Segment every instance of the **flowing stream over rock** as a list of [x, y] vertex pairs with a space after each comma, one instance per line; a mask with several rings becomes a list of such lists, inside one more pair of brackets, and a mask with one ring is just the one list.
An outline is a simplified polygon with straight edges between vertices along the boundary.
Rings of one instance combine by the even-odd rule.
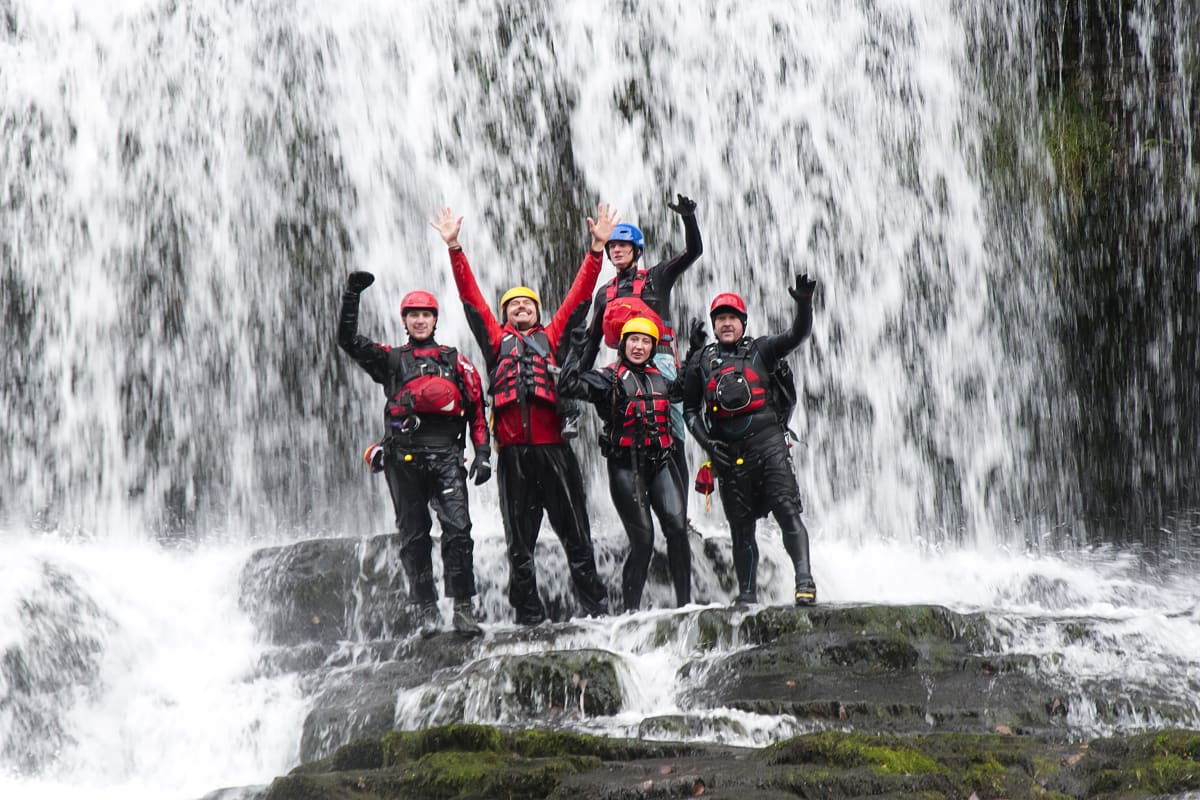
[[[379, 432], [380, 393], [333, 343], [339, 291], [349, 269], [370, 269], [379, 279], [363, 297], [363, 333], [400, 343], [399, 297], [415, 287], [440, 296], [439, 338], [480, 361], [455, 296], [444, 246], [426, 223], [443, 204], [466, 216], [461, 240], [489, 297], [526, 282], [555, 307], [588, 244], [585, 217], [606, 200], [647, 232], [647, 264], [683, 248], [682, 227], [665, 205], [678, 191], [698, 199], [705, 254], [675, 290], [675, 322], [703, 315], [714, 292], [733, 288], [748, 298], [751, 334], [778, 331], [792, 313], [785, 287], [801, 271], [819, 279], [814, 334], [792, 358], [800, 389], [795, 456], [822, 603], [833, 606], [931, 604], [985, 616], [996, 651], [1026, 654], [1062, 687], [1070, 736], [1200, 722], [1200, 581], [1197, 211], [1200, 15], [1189, 3], [877, 0], [394, 3], [389, 0], [0, 0], [0, 273], [4, 289], [0, 436], [0, 793], [7, 797], [198, 797], [221, 786], [260, 783], [337, 744], [353, 727], [314, 720], [315, 697], [355, 691], [357, 675], [408, 654], [391, 593], [373, 618], [365, 576], [397, 566], [367, 538], [392, 528], [383, 483], [363, 470], [358, 454]], [[503, 539], [493, 481], [472, 494], [481, 607], [492, 634], [466, 669], [409, 686], [401, 674], [386, 692], [400, 728], [456, 719], [536, 725], [538, 709], [506, 707], [497, 666], [505, 657], [573, 650], [612, 664], [622, 703], [613, 713], [555, 716], [554, 724], [600, 732], [764, 744], [813, 727], [794, 715], [748, 712], [702, 692], [704, 663], [748, 646], [736, 636], [698, 651], [706, 609], [671, 610], [667, 584], [653, 579], [644, 613], [520, 635], [506, 603]], [[328, 639], [276, 631], [287, 616], [253, 580], [283, 573], [295, 541], [318, 537], [348, 540], [328, 569], [347, 571]], [[730, 601], [723, 516], [692, 494], [698, 604]], [[581, 444], [601, 573], [615, 587], [624, 547], [588, 422]], [[762, 524], [764, 602], [786, 603], [789, 569], [773, 521]], [[544, 591], [561, 618], [571, 609], [562, 554], [546, 529], [539, 566]], [[1102, 708], [1083, 687], [1108, 686], [1114, 702]], [[690, 714], [684, 731], [650, 722]]]

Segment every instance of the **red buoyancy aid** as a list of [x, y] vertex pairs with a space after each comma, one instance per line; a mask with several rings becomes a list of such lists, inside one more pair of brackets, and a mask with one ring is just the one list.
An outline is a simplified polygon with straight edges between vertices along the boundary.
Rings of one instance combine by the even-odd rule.
[[505, 332], [500, 343], [497, 362], [490, 377], [494, 409], [499, 410], [520, 401], [537, 398], [553, 405], [557, 397], [553, 374], [556, 370], [553, 348], [544, 329], [539, 328], [531, 333], [523, 334]]
[[626, 401], [623, 409], [618, 409], [618, 415], [611, 420], [610, 441], [618, 447], [655, 447], [664, 449], [672, 447], [673, 439], [671, 430], [669, 389], [667, 381], [652, 363], [648, 363], [640, 375], [623, 364], [616, 367], [616, 376], [622, 387]]
[[758, 360], [750, 339], [743, 339], [734, 354], [718, 356], [716, 344], [709, 344], [702, 353], [700, 363], [706, 374], [704, 393], [706, 407], [709, 414], [718, 418], [727, 418], [756, 412], [767, 404], [769, 393], [769, 377], [764, 370], [757, 369], [752, 365]]
[[631, 295], [617, 297], [619, 277], [615, 277], [606, 285], [606, 303], [602, 323], [605, 345], [615, 349], [620, 342], [620, 332], [625, 323], [636, 317], [642, 317], [652, 320], [660, 332], [659, 342], [666, 343], [674, 339], [673, 332], [660, 317], [641, 297], [648, 275], [647, 271], [638, 269], [635, 274]]
[[458, 354], [454, 348], [440, 345], [429, 347], [418, 347], [408, 344], [391, 351], [392, 366], [392, 379], [387, 389], [389, 400], [386, 411], [389, 418], [399, 418], [412, 413], [448, 416], [465, 416], [468, 403], [476, 404], [482, 400], [478, 385], [464, 387], [458, 368]]

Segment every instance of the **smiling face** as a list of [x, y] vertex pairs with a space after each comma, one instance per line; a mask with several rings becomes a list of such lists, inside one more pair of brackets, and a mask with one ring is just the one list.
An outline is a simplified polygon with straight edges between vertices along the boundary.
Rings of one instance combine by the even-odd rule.
[[622, 271], [632, 266], [636, 261], [636, 253], [634, 245], [629, 242], [614, 241], [607, 244], [606, 249], [610, 260], [618, 271]]
[[538, 318], [538, 308], [535, 301], [527, 297], [517, 297], [510, 300], [505, 306], [505, 317], [507, 322], [520, 331], [528, 330], [536, 325]]
[[655, 340], [646, 334], [636, 333], [629, 333], [624, 339], [624, 355], [626, 360], [635, 365], [645, 364], [653, 355], [655, 347]]
[[410, 309], [405, 312], [402, 318], [404, 324], [410, 338], [419, 341], [427, 340], [432, 336], [437, 320], [436, 314], [428, 309]]
[[724, 311], [715, 315], [712, 320], [714, 333], [719, 342], [723, 344], [731, 344], [737, 341], [744, 335], [744, 325], [740, 317], [732, 312]]

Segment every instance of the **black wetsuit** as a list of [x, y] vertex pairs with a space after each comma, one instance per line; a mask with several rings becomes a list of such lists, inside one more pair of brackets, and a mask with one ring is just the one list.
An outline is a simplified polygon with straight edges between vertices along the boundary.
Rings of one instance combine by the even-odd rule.
[[[443, 416], [424, 413], [414, 431], [395, 425], [397, 420], [388, 418], [388, 432], [381, 443], [384, 449], [384, 470], [393, 505], [401, 546], [401, 560], [408, 582], [411, 602], [424, 606], [437, 602], [433, 573], [430, 507], [435, 512], [442, 528], [441, 547], [445, 594], [458, 600], [470, 599], [476, 592], [473, 564], [473, 545], [463, 456], [466, 430], [469, 421], [476, 452], [488, 452], [489, 440], [482, 402], [468, 406], [465, 415]], [[421, 368], [445, 370], [447, 366], [435, 354], [441, 349], [433, 339], [410, 343], [413, 360], [407, 368], [397, 350], [358, 335], [359, 293], [347, 290], [343, 295], [337, 338], [339, 346], [381, 386], [390, 403], [409, 379], [413, 361]], [[462, 369], [474, 370], [464, 358], [451, 350], [461, 380], [478, 379], [477, 375], [462, 376]]]
[[654, 531], [651, 508], [657, 516], [667, 542], [668, 562], [678, 606], [691, 602], [691, 557], [686, 525], [686, 506], [682, 480], [672, 455], [674, 442], [669, 417], [669, 402], [678, 400], [677, 381], [668, 381], [651, 362], [637, 366], [625, 360], [607, 367], [579, 374], [577, 359], [569, 358], [560, 377], [559, 392], [586, 399], [595, 406], [605, 426], [600, 438], [601, 452], [606, 457], [611, 497], [631, 544], [622, 571], [622, 598], [626, 612], [639, 609], [653, 551]]
[[[647, 269], [639, 297], [667, 324], [671, 325], [671, 292], [677, 280], [703, 253], [702, 240], [695, 213], [681, 215], [685, 230], [685, 251]], [[581, 370], [590, 369], [594, 364], [604, 337], [603, 322], [608, 300], [609, 280], [598, 287], [593, 302], [593, 315], [588, 330], [588, 337], [580, 356]], [[636, 263], [616, 274], [616, 297], [625, 297], [635, 295], [635, 283], [639, 268]], [[681, 480], [686, 480], [689, 473], [683, 445], [685, 434], [683, 420], [676, 416], [674, 434], [678, 445], [673, 450]], [[660, 339], [658, 353], [672, 353], [678, 374], [678, 357], [671, 345]], [[664, 369], [664, 374], [671, 379], [678, 378]], [[656, 359], [662, 369], [666, 359]], [[675, 410], [677, 416], [682, 412], [677, 406]]]
[[[811, 297], [799, 305], [791, 329], [783, 334], [743, 339], [731, 344], [711, 343], [692, 355], [685, 366], [683, 397], [685, 419], [698, 442], [713, 456], [713, 442], [724, 458], [712, 457], [723, 507], [730, 527], [735, 567], [739, 585], [739, 601], [756, 601], [758, 550], [755, 534], [756, 520], [772, 513], [781, 529], [785, 547], [794, 564], [797, 588], [812, 586], [808, 533], [801, 518], [802, 505], [786, 437], [785, 421], [779, 420], [769, 386], [769, 373], [810, 333], [812, 326]], [[714, 411], [713, 383], [723, 370], [754, 375], [751, 406], [741, 412]]]

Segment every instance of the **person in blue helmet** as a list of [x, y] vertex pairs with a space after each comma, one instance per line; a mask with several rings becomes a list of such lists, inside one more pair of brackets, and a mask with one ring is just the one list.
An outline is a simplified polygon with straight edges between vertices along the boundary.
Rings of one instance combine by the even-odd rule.
[[[670, 306], [671, 292], [676, 282], [700, 257], [703, 251], [701, 235], [696, 216], [696, 201], [677, 193], [677, 199], [667, 206], [682, 218], [685, 234], [685, 251], [644, 270], [639, 263], [646, 247], [645, 235], [637, 226], [623, 222], [615, 226], [606, 246], [607, 255], [617, 271], [615, 276], [597, 290], [593, 303], [593, 313], [579, 361], [581, 369], [588, 370], [594, 365], [602, 339], [609, 348], [616, 348], [620, 342], [623, 325], [634, 317], [653, 321], [660, 332], [653, 361], [666, 380], [673, 381], [677, 378], [679, 362]], [[687, 432], [681, 403], [671, 404], [672, 433], [674, 440], [673, 455], [683, 480], [689, 475], [683, 445]]]

